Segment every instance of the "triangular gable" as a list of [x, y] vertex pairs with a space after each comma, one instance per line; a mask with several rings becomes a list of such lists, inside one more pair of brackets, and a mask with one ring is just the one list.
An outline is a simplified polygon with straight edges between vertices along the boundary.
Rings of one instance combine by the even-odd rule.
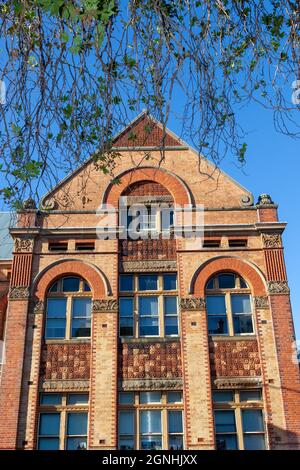
[[143, 147], [181, 147], [186, 146], [179, 139], [166, 128], [164, 133], [163, 126], [145, 112], [143, 112], [116, 137], [113, 141], [113, 147], [121, 148], [136, 147], [140, 148]]

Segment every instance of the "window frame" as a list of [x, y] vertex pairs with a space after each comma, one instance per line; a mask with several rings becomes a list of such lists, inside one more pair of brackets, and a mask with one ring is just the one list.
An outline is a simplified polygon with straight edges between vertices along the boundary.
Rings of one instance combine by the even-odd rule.
[[[87, 281], [79, 276], [73, 275], [66, 275], [68, 276], [63, 276], [58, 279], [51, 284], [48, 290], [46, 300], [45, 326], [44, 331], [44, 339], [47, 341], [79, 340], [90, 339], [91, 335], [87, 336], [72, 336], [73, 310], [73, 299], [80, 298], [87, 298], [91, 299], [91, 307], [90, 318], [92, 321], [92, 301], [93, 299], [91, 290], [85, 290], [85, 284], [89, 285]], [[63, 338], [47, 337], [48, 306], [48, 299], [61, 299], [66, 299], [65, 335]], [[63, 290], [63, 280], [69, 278], [79, 278], [79, 291], [72, 291], [68, 292]], [[50, 291], [52, 287], [57, 282], [57, 290], [53, 292]]]
[[[119, 286], [120, 284], [121, 275], [127, 276], [129, 275], [133, 276], [133, 291], [119, 291], [119, 301], [123, 298], [133, 298], [133, 335], [121, 335], [121, 317], [119, 312], [119, 338], [157, 338], [161, 337], [172, 338], [176, 338], [180, 336], [180, 314], [178, 292], [178, 277], [176, 284], [176, 289], [164, 290], [164, 275], [174, 274], [178, 274], [174, 272], [168, 272], [158, 273], [151, 272], [147, 273], [125, 273], [119, 275]], [[140, 335], [139, 297], [157, 297], [158, 301], [158, 335]], [[164, 298], [167, 297], [176, 297], [177, 301], [177, 315], [172, 315], [177, 317], [177, 326], [178, 330], [177, 334], [169, 335], [165, 335], [165, 317]], [[139, 290], [139, 276], [156, 275], [157, 277], [157, 290]], [[128, 314], [125, 318], [129, 318]]]
[[[38, 412], [38, 422], [37, 437], [36, 448], [39, 449], [39, 439], [45, 437], [42, 435], [40, 435], [40, 419], [42, 414], [59, 414], [60, 418], [59, 435], [54, 437], [58, 437], [59, 441], [59, 450], [66, 450], [67, 446], [67, 438], [73, 436], [68, 436], [67, 432], [68, 414], [73, 413], [87, 413], [87, 434], [81, 436], [86, 438], [87, 446], [88, 450], [88, 439], [89, 417], [89, 392], [65, 392], [61, 393], [55, 392], [41, 392], [40, 396]], [[53, 393], [55, 395], [61, 395], [61, 403], [56, 405], [52, 404], [41, 404], [41, 399], [43, 394], [49, 395]], [[74, 395], [76, 394], [80, 395], [85, 394], [87, 395], [87, 403], [68, 404], [68, 395]], [[46, 437], [50, 437], [52, 436], [44, 436]]]
[[[161, 411], [161, 433], [150, 433], [156, 436], [161, 435], [162, 450], [166, 450], [169, 449], [169, 436], [182, 436], [183, 448], [185, 450], [185, 433], [184, 410], [183, 397], [181, 402], [171, 403], [168, 402], [168, 393], [175, 390], [154, 390], [161, 393], [161, 402], [155, 402], [141, 403], [140, 393], [147, 392], [147, 390], [142, 390], [140, 391], [127, 392], [119, 391], [119, 393], [133, 393], [133, 404], [121, 404], [118, 394], [118, 423], [119, 421], [119, 416], [121, 411], [129, 411], [133, 413], [134, 432], [133, 436], [134, 450], [141, 450], [141, 440], [142, 436], [141, 429], [141, 413], [144, 411]], [[182, 414], [182, 432], [169, 433], [168, 424], [168, 415], [169, 411], [180, 411]], [[118, 432], [118, 448], [120, 451], [120, 438], [127, 436]], [[177, 390], [182, 394], [182, 390]], [[143, 433], [143, 435], [148, 435], [147, 433]]]
[[[224, 315], [219, 314], [214, 316], [226, 316], [227, 320], [227, 333], [210, 333], [208, 328], [208, 336], [220, 336], [224, 337], [233, 336], [256, 336], [256, 329], [254, 316], [255, 308], [254, 310], [253, 298], [251, 290], [249, 286], [245, 287], [241, 287], [241, 282], [246, 282], [241, 276], [235, 273], [227, 272], [223, 272], [213, 276], [207, 281], [205, 291], [205, 298], [209, 297], [218, 296], [224, 296], [225, 302], [225, 311]], [[231, 298], [235, 295], [248, 295], [250, 303], [251, 309], [251, 313], [246, 313], [234, 314], [232, 309]], [[234, 318], [240, 315], [250, 315], [252, 322], [252, 327], [253, 331], [244, 333], [236, 333], [234, 329]], [[218, 279], [220, 275], [232, 274], [235, 278], [235, 287], [225, 288], [220, 288], [218, 284]], [[207, 288], [207, 285], [213, 281], [213, 288]], [[207, 323], [210, 317], [209, 316], [206, 310], [207, 316]], [[215, 315], [211, 315], [212, 317]]]
[[[244, 436], [245, 434], [262, 435], [264, 438], [265, 449], [268, 450], [267, 429], [265, 419], [264, 405], [263, 401], [262, 390], [261, 388], [247, 388], [243, 389], [230, 389], [222, 390], [214, 389], [213, 392], [222, 392], [227, 391], [233, 393], [233, 401], [223, 402], [213, 401], [214, 419], [215, 422], [215, 411], [226, 411], [230, 410], [234, 412], [236, 432], [220, 433], [216, 433], [216, 426], [214, 426], [216, 440], [218, 434], [235, 434], [236, 436], [238, 450], [245, 450]], [[242, 412], [245, 410], [258, 410], [261, 412], [263, 425], [263, 431], [244, 432], [242, 420]], [[246, 401], [242, 401], [240, 395], [241, 392], [246, 392], [248, 391], [260, 391], [260, 400]]]

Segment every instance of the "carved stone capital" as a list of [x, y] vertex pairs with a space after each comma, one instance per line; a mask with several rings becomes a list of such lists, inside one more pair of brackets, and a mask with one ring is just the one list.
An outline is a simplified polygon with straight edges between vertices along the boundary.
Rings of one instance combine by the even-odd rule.
[[31, 312], [34, 314], [43, 314], [44, 312], [44, 302], [40, 300], [32, 302], [31, 308]]
[[254, 297], [254, 304], [255, 308], [260, 309], [269, 308], [269, 304], [268, 297], [266, 296], [256, 296], [258, 297]]
[[33, 251], [34, 243], [34, 239], [32, 238], [15, 238], [14, 243], [14, 252], [19, 253], [29, 253]]
[[92, 309], [93, 313], [106, 312], [117, 312], [118, 310], [118, 300], [116, 299], [102, 299], [100, 300], [94, 300]]
[[205, 299], [203, 298], [188, 297], [186, 298], [180, 298], [180, 306], [181, 310], [205, 310], [205, 304], [206, 306]]
[[268, 292], [271, 294], [289, 294], [290, 292], [287, 281], [268, 281]]
[[9, 292], [9, 300], [24, 300], [29, 298], [30, 294], [30, 292], [29, 287], [25, 286], [16, 286], [14, 287], [10, 287]]
[[264, 233], [262, 234], [263, 246], [266, 248], [281, 248], [282, 246], [281, 234], [268, 234]]
[[262, 385], [262, 381], [261, 377], [235, 377], [229, 378], [225, 377], [223, 378], [218, 378], [214, 380], [214, 384], [218, 390], [219, 389], [246, 388], [257, 387]]
[[122, 263], [121, 267], [123, 272], [163, 272], [168, 271], [172, 272], [177, 270], [177, 264], [175, 260], [166, 260], [168, 261], [162, 260], [143, 260], [139, 261], [127, 261]]
[[134, 379], [124, 380], [120, 382], [119, 388], [124, 391], [149, 390], [182, 390], [183, 386], [183, 382], [181, 378], [176, 378], [174, 379]]

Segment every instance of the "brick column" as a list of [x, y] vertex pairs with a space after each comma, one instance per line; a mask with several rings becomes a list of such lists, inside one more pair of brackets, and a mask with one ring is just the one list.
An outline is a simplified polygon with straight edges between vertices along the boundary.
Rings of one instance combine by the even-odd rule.
[[98, 449], [112, 450], [117, 448], [117, 359], [118, 325], [118, 301], [115, 299], [104, 299], [102, 300], [94, 300], [93, 307], [92, 339], [91, 346], [91, 368], [90, 391], [89, 428], [89, 449], [93, 450]]
[[299, 425], [300, 413], [300, 382], [299, 365], [296, 359], [295, 348], [295, 334], [292, 315], [282, 244], [280, 234], [276, 233], [262, 233], [262, 239], [264, 248], [268, 285], [275, 341], [276, 346], [283, 404], [283, 409], [285, 421], [285, 428], [281, 434], [281, 441], [277, 443], [277, 448], [286, 449], [300, 449], [300, 429]]
[[25, 343], [29, 297], [29, 289], [31, 278], [31, 272], [34, 242], [33, 238], [24, 237], [15, 239], [12, 275], [9, 292], [9, 298], [7, 312], [7, 317], [5, 343], [5, 363], [2, 370], [0, 397], [0, 449], [15, 449], [17, 446], [17, 438], [19, 414]]
[[205, 312], [205, 301], [201, 298], [181, 298], [180, 302], [181, 312], [182, 349], [183, 363], [184, 394], [185, 412], [185, 425], [186, 447], [189, 450], [204, 449], [214, 449], [215, 444], [214, 439], [213, 412], [212, 408], [211, 387], [211, 380], [207, 326], [207, 320]]

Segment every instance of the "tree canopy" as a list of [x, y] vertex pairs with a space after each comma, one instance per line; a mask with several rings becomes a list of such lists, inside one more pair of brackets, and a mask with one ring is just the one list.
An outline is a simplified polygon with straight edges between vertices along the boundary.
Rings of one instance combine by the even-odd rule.
[[[254, 100], [273, 111], [276, 130], [299, 138], [300, 56], [300, 3], [296, 0], [174, 0], [130, 0], [126, 2], [110, 0], [11, 0], [0, 3], [0, 78], [6, 87], [6, 98], [0, 106], [1, 186], [0, 196], [10, 206], [19, 207], [26, 197], [39, 198], [40, 191], [48, 190], [67, 172], [72, 170], [92, 154], [100, 170], [114, 178], [114, 165], [116, 154], [112, 144], [113, 136], [144, 108], [166, 127], [172, 113], [177, 119], [180, 136], [217, 165], [228, 153], [236, 155], [239, 164], [245, 164], [247, 143], [237, 118], [237, 108]], [[164, 138], [159, 147], [163, 161]], [[292, 100], [292, 82], [295, 88]]]

